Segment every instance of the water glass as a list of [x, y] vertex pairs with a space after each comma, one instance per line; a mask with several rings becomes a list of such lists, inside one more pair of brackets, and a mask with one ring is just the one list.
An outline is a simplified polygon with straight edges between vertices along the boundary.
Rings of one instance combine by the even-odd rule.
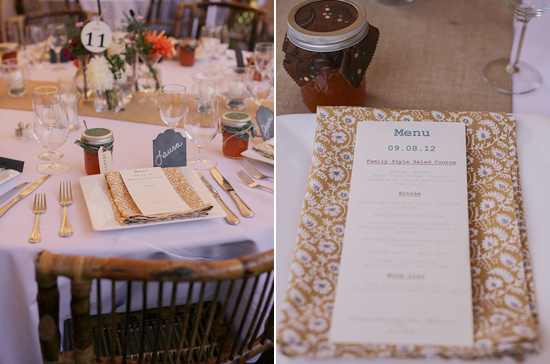
[[176, 126], [184, 119], [187, 112], [187, 98], [186, 89], [184, 86], [175, 84], [168, 84], [161, 87], [158, 92], [158, 107], [159, 113], [163, 121], [167, 125], [173, 130], [175, 130]]
[[8, 95], [11, 97], [21, 97], [27, 94], [27, 88], [29, 84], [30, 80], [29, 70], [27, 66], [23, 64], [18, 64], [13, 60], [4, 60], [1, 65], [1, 72], [2, 82], [4, 86], [8, 91]]
[[192, 159], [188, 162], [188, 166], [198, 169], [209, 169], [216, 166], [217, 162], [210, 158], [203, 157], [202, 152], [204, 145], [212, 140], [216, 137], [219, 127], [218, 99], [215, 95], [208, 99], [196, 94], [191, 94], [188, 99], [188, 114], [184, 121], [184, 129], [187, 137], [192, 141], [198, 145], [198, 156]]
[[74, 77], [70, 76], [63, 76], [58, 78], [58, 87], [62, 98], [66, 106], [69, 119], [70, 131], [77, 131], [80, 127], [78, 116], [78, 109], [80, 98], [79, 98], [74, 79]]

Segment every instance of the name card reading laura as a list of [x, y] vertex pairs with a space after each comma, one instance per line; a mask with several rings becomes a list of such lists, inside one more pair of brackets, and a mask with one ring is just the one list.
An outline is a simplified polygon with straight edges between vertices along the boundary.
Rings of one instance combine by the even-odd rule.
[[357, 136], [345, 233], [330, 334], [330, 341], [340, 343], [367, 343], [423, 345], [468, 346], [473, 344], [473, 320], [469, 252], [465, 126], [460, 123], [448, 123], [360, 122], [357, 127]]

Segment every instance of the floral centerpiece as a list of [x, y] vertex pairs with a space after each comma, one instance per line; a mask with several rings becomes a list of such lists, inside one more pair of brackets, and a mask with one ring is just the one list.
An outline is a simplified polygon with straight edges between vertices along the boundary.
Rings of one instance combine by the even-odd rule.
[[66, 36], [66, 40], [63, 46], [63, 56], [70, 61], [74, 61], [75, 66], [79, 68], [78, 69], [75, 75], [75, 82], [78, 94], [85, 99], [87, 99], [91, 96], [92, 90], [88, 86], [85, 71], [91, 55], [91, 52], [86, 49], [82, 43], [80, 33], [84, 23], [82, 22], [78, 22], [72, 26], [68, 27], [69, 30]]
[[119, 89], [115, 85], [115, 81], [120, 78], [125, 69], [125, 61], [117, 54], [109, 56], [97, 55], [90, 60], [85, 73], [90, 88], [94, 90], [94, 105], [96, 112], [100, 112], [109, 111], [116, 112], [120, 110], [122, 106], [122, 102], [119, 98]]
[[160, 86], [160, 80], [158, 71], [155, 66], [160, 61], [162, 57], [169, 59], [173, 58], [176, 53], [175, 48], [175, 40], [167, 37], [164, 31], [157, 33], [157, 31], [150, 31], [142, 15], [136, 15], [134, 11], [130, 9], [130, 17], [124, 12], [125, 20], [123, 20], [124, 30], [128, 33], [128, 37], [131, 41], [125, 53], [136, 52], [144, 66], [144, 68], [139, 77], [137, 82], [139, 90], [146, 93], [155, 92]]

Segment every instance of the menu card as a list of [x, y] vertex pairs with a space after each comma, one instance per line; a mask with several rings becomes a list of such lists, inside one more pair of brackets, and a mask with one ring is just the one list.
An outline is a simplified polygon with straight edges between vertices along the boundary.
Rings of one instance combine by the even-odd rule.
[[473, 345], [473, 318], [469, 250], [465, 125], [461, 123], [379, 122], [362, 122], [357, 124], [357, 134], [346, 227], [330, 333], [330, 341], [340, 343], [363, 343], [462, 346]]
[[179, 196], [161, 168], [146, 168], [134, 170], [123, 170], [119, 172], [133, 200], [143, 215], [150, 215], [166, 213], [171, 213], [190, 210], [189, 206]]

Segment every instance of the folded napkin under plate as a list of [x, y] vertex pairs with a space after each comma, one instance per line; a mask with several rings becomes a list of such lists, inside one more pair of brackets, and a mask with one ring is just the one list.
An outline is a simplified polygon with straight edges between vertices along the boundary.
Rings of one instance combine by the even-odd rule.
[[253, 149], [256, 152], [267, 158], [272, 159], [274, 159], [274, 149], [275, 139], [271, 138], [267, 140], [254, 146]]
[[[515, 117], [502, 113], [474, 112], [453, 112], [375, 109], [354, 107], [322, 107], [318, 109], [313, 155], [306, 195], [303, 207], [289, 283], [279, 322], [278, 345], [283, 353], [290, 356], [327, 357], [396, 357], [411, 358], [434, 357], [474, 359], [509, 356], [519, 358], [526, 354], [538, 352], [537, 323], [538, 322], [532, 274], [524, 220], [515, 141]], [[328, 341], [347, 212], [357, 123], [362, 121], [379, 122], [387, 121], [460, 122], [466, 124], [470, 242], [475, 345], [471, 347], [454, 347], [364, 344], [334, 344]], [[335, 204], [342, 206], [342, 212], [336, 216], [328, 216], [325, 207]], [[320, 289], [314, 283], [318, 277], [329, 283], [331, 289]]]
[[134, 224], [163, 221], [180, 220], [194, 218], [207, 215], [207, 212], [214, 207], [211, 203], [205, 204], [179, 168], [163, 168], [164, 173], [175, 190], [182, 199], [190, 208], [190, 210], [173, 213], [158, 214], [146, 216], [142, 214], [129, 193], [119, 172], [107, 172], [105, 175], [109, 199], [115, 215], [115, 219], [121, 224]]

